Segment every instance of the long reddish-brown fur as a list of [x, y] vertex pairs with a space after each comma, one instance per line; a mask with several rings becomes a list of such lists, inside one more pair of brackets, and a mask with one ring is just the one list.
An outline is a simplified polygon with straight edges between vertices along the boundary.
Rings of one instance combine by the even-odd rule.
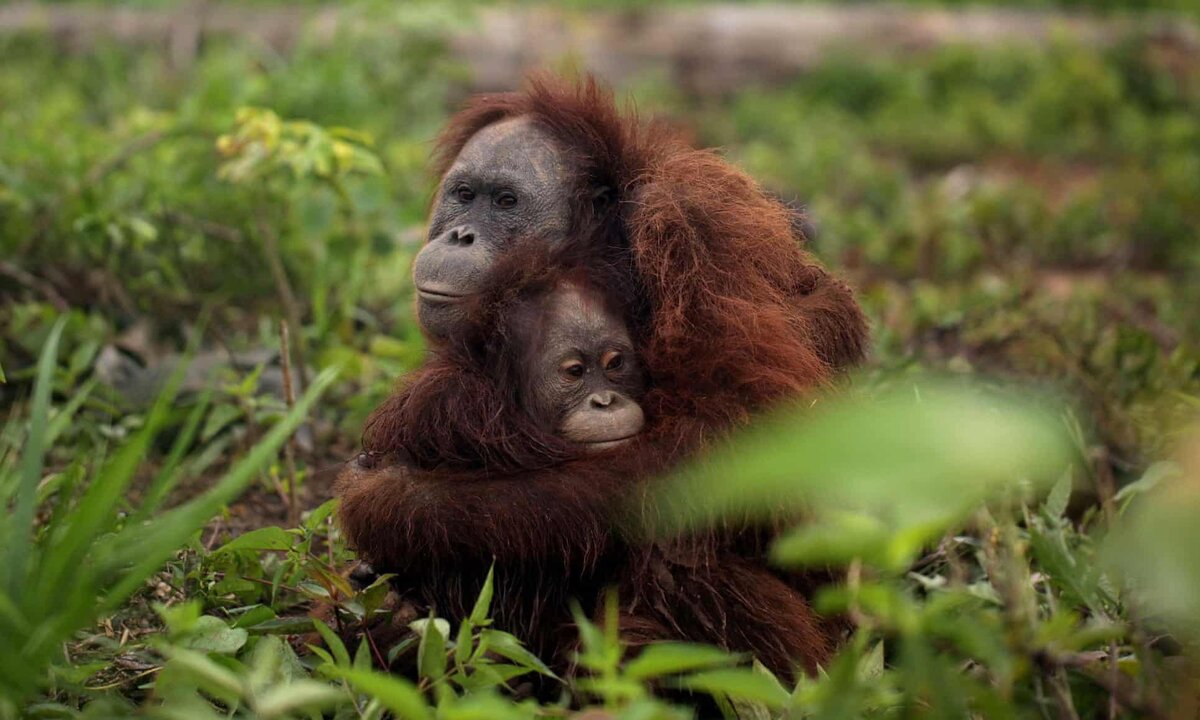
[[706, 543], [697, 543], [685, 540], [658, 544], [634, 555], [634, 561], [624, 570], [618, 589], [622, 640], [635, 647], [668, 638], [701, 643], [715, 643], [733, 651], [751, 652], [767, 667], [783, 677], [789, 677], [794, 663], [811, 675], [827, 664], [834, 650], [834, 624], [817, 616], [801, 592], [757, 561]]
[[[482, 343], [484, 361], [463, 345], [436, 346], [430, 362], [373, 414], [363, 438], [369, 461], [349, 464], [337, 483], [342, 528], [363, 557], [398, 575], [399, 587], [453, 619], [467, 614], [488, 565], [497, 563], [496, 620], [552, 660], [564, 662], [573, 642], [566, 600], [573, 597], [592, 610], [603, 586], [620, 585], [623, 625], [634, 643], [666, 638], [704, 641], [758, 654], [771, 669], [788, 676], [795, 661], [810, 672], [829, 657], [834, 640], [793, 584], [746, 551], [736, 530], [656, 541], [645, 538], [633, 517], [647, 512], [643, 483], [749, 420], [754, 412], [826, 387], [838, 371], [863, 359], [867, 335], [865, 319], [847, 287], [827, 274], [795, 241], [789, 210], [713, 152], [692, 149], [670, 128], [619, 113], [611, 97], [590, 79], [577, 84], [539, 77], [522, 92], [478, 97], [451, 120], [440, 140], [434, 169], [442, 175], [467, 141], [483, 127], [508, 117], [529, 116], [555, 136], [576, 175], [573, 237], [586, 244], [579, 254], [618, 283], [618, 293], [651, 387], [642, 401], [650, 424], [633, 446], [600, 458], [578, 458], [508, 414], [514, 406], [486, 357], [513, 351]], [[599, 188], [612, 188], [616, 203], [598, 207], [594, 201]]]
[[[522, 92], [478, 96], [453, 117], [439, 139], [434, 171], [443, 175], [467, 141], [485, 126], [507, 118], [530, 116], [552, 133], [569, 155], [580, 181], [574, 218], [579, 225], [593, 219], [603, 227], [600, 233], [584, 232], [583, 237], [603, 239], [596, 251], [619, 257], [631, 255], [643, 294], [629, 301], [647, 303], [644, 313], [650, 318], [649, 344], [641, 350], [658, 386], [667, 386], [680, 411], [704, 418], [718, 407], [739, 417], [714, 417], [714, 421], [745, 420], [742, 412], [822, 386], [836, 369], [858, 363], [866, 353], [866, 320], [846, 285], [831, 278], [795, 239], [792, 211], [760, 188], [751, 178], [710, 151], [688, 148], [676, 130], [661, 122], [640, 122], [634, 113], [620, 114], [611, 94], [590, 78], [574, 83], [536, 75]], [[617, 201], [608, 217], [592, 218], [590, 189], [613, 187]], [[696, 397], [730, 401], [694, 403]]]

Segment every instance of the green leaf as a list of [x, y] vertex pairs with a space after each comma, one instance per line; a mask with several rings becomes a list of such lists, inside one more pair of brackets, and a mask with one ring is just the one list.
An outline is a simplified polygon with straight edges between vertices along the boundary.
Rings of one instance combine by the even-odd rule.
[[93, 379], [76, 389], [69, 400], [60, 408], [51, 422], [47, 432], [45, 442], [48, 447], [53, 445], [57, 439], [70, 425], [80, 407], [87, 401], [98, 382]]
[[1182, 469], [1177, 463], [1164, 461], [1152, 464], [1142, 475], [1139, 479], [1121, 488], [1113, 498], [1119, 503], [1126, 503], [1133, 498], [1141, 494], [1151, 491], [1163, 481], [1178, 477], [1182, 474]]
[[242, 409], [233, 403], [223, 403], [212, 407], [200, 435], [201, 441], [207, 441], [217, 434], [222, 429], [242, 416]]
[[[902, 560], [925, 540], [966, 519], [982, 502], [1026, 486], [1034, 488], [1060, 478], [1072, 459], [1061, 419], [1040, 407], [1000, 393], [976, 391], [930, 380], [908, 390], [883, 392], [879, 397], [830, 400], [824, 406], [795, 408], [772, 416], [677, 472], [661, 489], [658, 500], [670, 529], [711, 524], [729, 516], [777, 517], [780, 511], [797, 511], [803, 506], [818, 522], [838, 512], [870, 516], [886, 527], [893, 540], [886, 553], [893, 561]], [[869, 549], [878, 537], [864, 528], [850, 544], [822, 547], [812, 535], [800, 535], [786, 551], [813, 558], [819, 553], [843, 555]]]
[[221, 699], [231, 701], [241, 697], [245, 689], [242, 682], [235, 673], [210, 659], [205, 654], [177, 647], [165, 647], [162, 651], [169, 659], [169, 663], [185, 673], [199, 686]]
[[508, 684], [512, 679], [535, 672], [527, 666], [503, 663], [481, 663], [474, 666], [472, 674], [461, 679], [454, 680], [466, 690], [477, 691], [488, 688], [492, 688]]
[[1102, 546], [1101, 559], [1107, 567], [1119, 572], [1130, 587], [1135, 598], [1149, 610], [1161, 616], [1166, 626], [1193, 640], [1200, 639], [1200, 549], [1200, 491], [1200, 467], [1188, 467], [1181, 478], [1162, 482], [1158, 487], [1140, 496], [1119, 519]]
[[423, 638], [428, 628], [431, 626], [435, 627], [442, 637], [448, 637], [450, 630], [450, 626], [449, 622], [442, 618], [420, 618], [409, 623], [409, 627], [419, 638]]
[[58, 346], [67, 319], [64, 315], [52, 326], [39, 359], [30, 414], [29, 433], [24, 444], [18, 473], [19, 481], [12, 517], [6, 525], [11, 536], [4, 539], [8, 548], [6, 561], [0, 569], [10, 594], [20, 598], [29, 559], [36, 500], [36, 491], [43, 472], [46, 448], [47, 419], [49, 412], [54, 370], [57, 360]]
[[780, 709], [786, 706], [791, 696], [774, 677], [747, 668], [730, 668], [707, 671], [680, 678], [676, 684], [680, 688], [716, 695], [723, 695], [733, 699], [762, 703], [773, 709]]
[[276, 619], [276, 613], [274, 609], [268, 606], [262, 605], [255, 605], [244, 608], [244, 611], [237, 615], [234, 623], [234, 627], [243, 628], [252, 628], [268, 621]]
[[975, 659], [988, 668], [998, 677], [1007, 678], [1012, 671], [1012, 658], [1005, 643], [1005, 628], [997, 612], [983, 610], [980, 606], [980, 601], [965, 593], [946, 593], [938, 595], [923, 608], [923, 629], [928, 638], [944, 640], [956, 646], [964, 655]]
[[721, 665], [735, 664], [745, 659], [712, 646], [698, 644], [669, 642], [649, 645], [634, 659], [625, 665], [625, 674], [629, 677], [640, 680], [644, 680]]
[[360, 601], [363, 607], [365, 617], [369, 617], [382, 607], [391, 589], [390, 581], [395, 575], [386, 573], [376, 578], [371, 585], [356, 594], [356, 599]]
[[324, 521], [336, 510], [338, 502], [335, 497], [323, 503], [309, 513], [304, 523], [304, 527], [311, 531], [317, 530]]
[[436, 620], [430, 619], [420, 632], [421, 640], [418, 652], [418, 671], [422, 677], [434, 681], [441, 679], [445, 674], [447, 665], [446, 648], [446, 637], [442, 628]]
[[401, 720], [430, 720], [433, 716], [424, 698], [412, 683], [397, 676], [387, 675], [373, 671], [345, 668], [335, 668], [333, 674], [346, 680], [358, 690], [377, 699]]
[[878, 519], [862, 513], [831, 512], [819, 520], [798, 526], [777, 540], [771, 548], [772, 561], [790, 567], [847, 564], [855, 558], [862, 558], [877, 566], [884, 564], [891, 535], [887, 526]]
[[143, 218], [136, 216], [130, 216], [127, 220], [130, 229], [143, 240], [151, 242], [157, 239], [158, 235], [158, 231], [156, 227]]
[[619, 665], [620, 655], [620, 648], [616, 648], [615, 661], [604, 632], [586, 615], [578, 604], [574, 604], [572, 608], [572, 614], [580, 636], [581, 646], [578, 659], [580, 665], [596, 673], [612, 672]]
[[292, 547], [295, 538], [292, 534], [280, 527], [272, 526], [249, 531], [245, 533], [219, 548], [212, 554], [216, 555], [241, 551], [280, 551], [287, 550]]
[[471, 625], [478, 626], [485, 624], [488, 618], [493, 593], [494, 571], [494, 562], [492, 566], [489, 570], [482, 588], [478, 596], [469, 618]]
[[879, 677], [884, 673], [885, 665], [884, 641], [880, 640], [874, 644], [870, 650], [861, 657], [856, 669], [856, 677], [860, 680], [873, 680]]
[[558, 678], [542, 660], [524, 646], [519, 639], [509, 633], [492, 629], [486, 629], [481, 632], [481, 644], [486, 646], [488, 650], [523, 667], [528, 668], [548, 677]]
[[1094, 612], [1103, 615], [1106, 611], [1105, 595], [1100, 588], [1098, 582], [1100, 570], [1092, 562], [1081, 562], [1070, 548], [1063, 527], [1047, 528], [1041, 521], [1029, 525], [1029, 544], [1033, 557], [1045, 572], [1063, 592], [1066, 599], [1073, 603], [1085, 606]]
[[408, 635], [400, 640], [388, 649], [386, 657], [387, 665], [391, 666], [401, 654], [405, 653], [415, 644], [420, 640], [412, 635]]
[[335, 706], [347, 699], [345, 691], [310, 680], [300, 680], [294, 682], [276, 685], [263, 693], [254, 704], [254, 708], [260, 717], [267, 719], [288, 715], [300, 711], [317, 711]]
[[246, 630], [239, 628], [232, 628], [219, 618], [211, 616], [201, 616], [196, 622], [186, 643], [186, 647], [199, 651], [232, 655], [244, 646], [248, 638], [248, 634]]
[[454, 651], [456, 665], [461, 669], [469, 660], [472, 648], [473, 626], [468, 618], [461, 623], [456, 638]]
[[371, 649], [369, 641], [365, 641], [360, 642], [355, 652], [352, 663], [352, 668], [363, 670], [370, 670], [373, 666], [373, 662]]
[[172, 605], [166, 605], [158, 604], [154, 605], [154, 610], [162, 620], [169, 634], [173, 638], [184, 636], [192, 632], [202, 616], [202, 602], [198, 599], [192, 599]]
[[282, 639], [274, 636], [267, 636], [257, 641], [251, 653], [249, 667], [242, 674], [244, 684], [249, 688], [249, 694], [255, 696], [266, 688], [280, 682], [280, 675], [279, 671], [283, 653], [283, 649], [286, 645]]
[[1061, 518], [1065, 515], [1069, 502], [1072, 489], [1072, 474], [1067, 472], [1053, 486], [1043, 505], [1043, 510], [1048, 518]]
[[307, 649], [318, 657], [325, 665], [319, 667], [322, 672], [328, 672], [332, 673], [338, 666], [335, 658], [325, 649], [316, 645], [310, 644], [306, 644]]
[[285, 616], [261, 621], [248, 628], [254, 634], [304, 634], [313, 631], [311, 618], [307, 616]]
[[316, 618], [312, 618], [312, 623], [326, 645], [332, 653], [339, 668], [347, 668], [351, 666], [351, 661], [350, 656], [345, 646], [341, 640], [337, 635], [327, 624]]
[[[528, 707], [515, 704], [511, 701], [493, 692], [483, 692], [465, 696], [449, 706], [439, 709], [439, 719], [450, 720], [531, 720], [545, 716]], [[635, 716], [624, 714], [620, 717], [634, 718]]]
[[188, 698], [173, 699], [170, 705], [165, 704], [154, 709], [152, 717], [163, 720], [228, 720], [228, 715], [215, 712], [211, 703], [206, 701], [199, 696], [186, 697]]

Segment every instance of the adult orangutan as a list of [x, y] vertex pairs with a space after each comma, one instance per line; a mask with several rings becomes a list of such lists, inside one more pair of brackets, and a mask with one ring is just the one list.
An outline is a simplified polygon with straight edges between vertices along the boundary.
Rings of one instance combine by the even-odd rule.
[[[381, 571], [396, 572], [398, 585], [452, 620], [467, 614], [489, 565], [496, 563], [496, 623], [524, 638], [549, 661], [565, 668], [575, 636], [566, 608], [571, 597], [592, 612], [602, 587], [620, 585], [623, 629], [631, 642], [676, 639], [706, 641], [757, 654], [772, 670], [787, 676], [797, 662], [809, 672], [829, 658], [833, 641], [794, 584], [764, 567], [755, 529], [730, 528], [685, 538], [647, 538], [630, 516], [655, 514], [643, 499], [644, 482], [775, 403], [797, 398], [826, 386], [838, 370], [863, 358], [867, 335], [865, 321], [849, 290], [819, 267], [794, 240], [790, 212], [715, 153], [689, 148], [671, 129], [619, 114], [610, 96], [589, 80], [578, 85], [539, 78], [521, 92], [479, 97], [452, 119], [440, 141], [436, 169], [441, 180], [433, 205], [428, 241], [414, 265], [419, 318], [434, 346], [433, 359], [371, 417], [364, 435], [364, 454], [339, 477], [340, 518], [350, 542]], [[517, 382], [495, 368], [529, 351], [513, 334], [488, 335], [509, 321], [493, 298], [521, 291], [538, 265], [584, 271], [589, 291], [620, 315], [647, 385], [639, 400], [646, 426], [617, 452], [573, 452], [518, 400], [506, 394]], [[531, 262], [511, 249], [532, 236], [547, 258]], [[537, 312], [554, 314], [554, 302], [543, 298]], [[511, 419], [522, 413], [541, 429]]]

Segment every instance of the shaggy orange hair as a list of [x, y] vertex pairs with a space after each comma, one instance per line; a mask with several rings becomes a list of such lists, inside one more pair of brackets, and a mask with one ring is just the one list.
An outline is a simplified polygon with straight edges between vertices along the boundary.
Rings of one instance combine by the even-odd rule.
[[[620, 585], [623, 627], [631, 643], [672, 638], [715, 643], [733, 650], [755, 652], [771, 670], [790, 677], [795, 662], [809, 672], [829, 660], [835, 638], [807, 604], [802, 580], [776, 574], [762, 562], [760, 530], [732, 527], [690, 538], [648, 539], [629, 514], [648, 515], [643, 483], [770, 406], [827, 387], [839, 370], [862, 360], [868, 339], [865, 319], [847, 286], [828, 275], [794, 237], [794, 215], [742, 172], [711, 151], [692, 149], [674, 129], [619, 111], [611, 95], [590, 78], [576, 84], [538, 75], [521, 92], [478, 96], [450, 120], [438, 143], [434, 171], [443, 175], [466, 143], [484, 127], [508, 118], [528, 117], [553, 135], [574, 175], [571, 251], [612, 281], [605, 292], [620, 299], [651, 388], [642, 402], [650, 422], [635, 444], [605, 456], [574, 458], [529, 430], [489, 367], [489, 353], [506, 351], [484, 341], [482, 355], [450, 344], [436, 347], [430, 362], [374, 413], [364, 434], [365, 454], [339, 477], [340, 519], [349, 541], [380, 570], [397, 573], [397, 588], [453, 619], [467, 615], [489, 565], [496, 563], [496, 624], [519, 634], [559, 669], [568, 668], [574, 639], [567, 599], [594, 611], [605, 586]], [[616, 201], [598, 206], [594, 198], [606, 191]]]

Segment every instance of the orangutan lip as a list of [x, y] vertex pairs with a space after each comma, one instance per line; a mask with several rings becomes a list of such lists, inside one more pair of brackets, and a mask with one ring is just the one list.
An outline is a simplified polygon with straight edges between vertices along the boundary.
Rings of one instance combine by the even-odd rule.
[[466, 295], [455, 294], [443, 291], [439, 289], [417, 287], [417, 294], [421, 299], [438, 303], [452, 303], [457, 302], [463, 299]]
[[622, 445], [635, 438], [636, 434], [626, 436], [607, 440], [591, 441], [586, 441], [580, 444], [585, 445], [588, 450], [601, 450], [616, 447]]

